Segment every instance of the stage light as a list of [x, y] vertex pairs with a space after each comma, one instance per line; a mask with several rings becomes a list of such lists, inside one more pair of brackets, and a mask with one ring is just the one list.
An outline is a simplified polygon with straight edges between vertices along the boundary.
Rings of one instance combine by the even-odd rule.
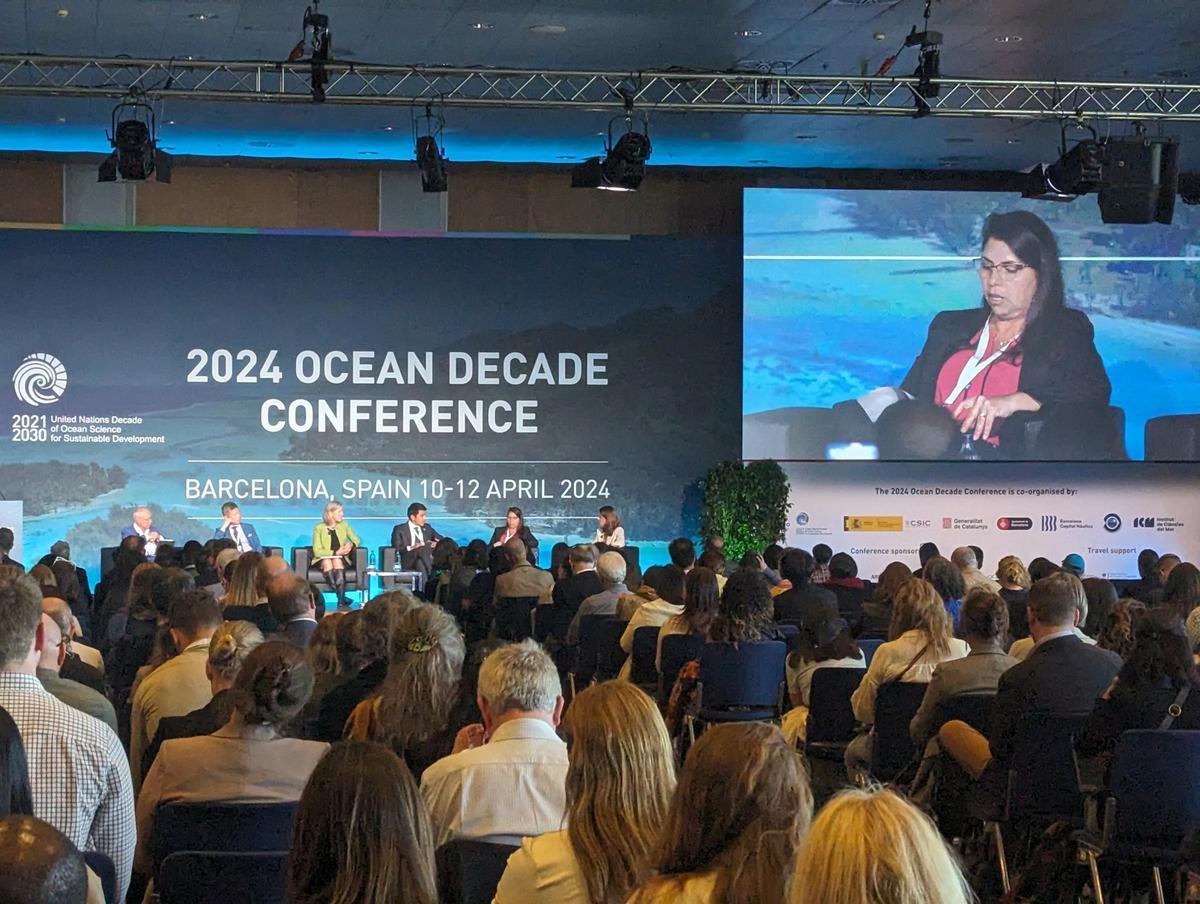
[[435, 115], [432, 111], [432, 105], [426, 105], [424, 116], [413, 116], [413, 129], [416, 161], [421, 174], [422, 190], [427, 193], [445, 192], [448, 188], [448, 179], [444, 147], [441, 142], [441, 137], [444, 126], [444, 117], [439, 113]]
[[[645, 176], [646, 164], [652, 153], [652, 147], [648, 133], [648, 123], [643, 119], [642, 131], [634, 131], [632, 115], [628, 115], [610, 120], [606, 141], [604, 157], [590, 157], [573, 169], [571, 187], [630, 192], [638, 190]], [[626, 131], [613, 143], [613, 122], [624, 120]]]
[[311, 94], [314, 103], [322, 103], [325, 99], [325, 87], [328, 81], [328, 76], [324, 64], [331, 59], [331, 43], [332, 39], [328, 16], [319, 12], [319, 0], [313, 0], [312, 4], [306, 7], [302, 21], [301, 38], [289, 54], [287, 62], [300, 62], [308, 52], [311, 71]]
[[940, 54], [943, 37], [942, 32], [930, 30], [930, 23], [932, 0], [925, 0], [923, 15], [924, 29], [918, 33], [916, 24], [912, 26], [899, 50], [884, 60], [877, 72], [876, 76], [885, 76], [895, 63], [902, 52], [909, 47], [918, 47], [918, 64], [913, 74], [918, 80], [917, 86], [913, 89], [915, 104], [915, 116], [919, 118], [929, 114], [931, 110], [928, 99], [937, 97], [940, 92], [940, 85], [934, 83], [940, 76]]
[[171, 176], [171, 156], [157, 148], [155, 115], [152, 107], [142, 99], [131, 99], [118, 104], [112, 111], [112, 130], [107, 137], [114, 150], [100, 165], [98, 176], [99, 182], [134, 181], [145, 181], [153, 177], [159, 182], [169, 183]]

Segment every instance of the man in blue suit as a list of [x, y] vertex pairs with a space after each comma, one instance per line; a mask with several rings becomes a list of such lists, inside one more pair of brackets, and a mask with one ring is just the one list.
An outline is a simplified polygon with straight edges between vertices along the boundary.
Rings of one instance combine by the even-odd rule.
[[154, 561], [158, 544], [164, 540], [158, 531], [153, 530], [152, 513], [149, 508], [143, 506], [135, 509], [132, 516], [132, 525], [122, 529], [121, 534], [122, 540], [134, 536], [140, 537], [143, 542], [143, 552], [148, 560]]
[[261, 542], [253, 525], [242, 521], [242, 516], [239, 508], [234, 502], [228, 502], [222, 505], [223, 520], [220, 526], [215, 530], [213, 539], [229, 539], [237, 543], [237, 548], [239, 552], [253, 551], [263, 553], [263, 548]]

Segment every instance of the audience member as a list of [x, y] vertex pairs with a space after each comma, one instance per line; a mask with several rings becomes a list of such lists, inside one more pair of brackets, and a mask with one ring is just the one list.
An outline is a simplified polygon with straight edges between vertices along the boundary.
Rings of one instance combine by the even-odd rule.
[[1026, 659], [1003, 674], [1000, 679], [989, 733], [987, 737], [965, 723], [954, 719], [942, 726], [938, 734], [942, 747], [973, 777], [984, 780], [981, 795], [994, 801], [1000, 798], [1019, 737], [1045, 720], [1074, 717], [1088, 713], [1122, 666], [1117, 654], [1082, 643], [1074, 628], [1083, 596], [1082, 584], [1076, 576], [1064, 572], [1036, 582], [1030, 593], [1028, 615], [1034, 647]]
[[671, 563], [688, 572], [696, 563], [696, 552], [694, 544], [689, 538], [679, 537], [670, 542], [668, 546], [668, 553]]
[[866, 790], [850, 789], [840, 793], [819, 813], [797, 858], [790, 896], [791, 904], [968, 904], [976, 900], [953, 854], [929, 818], [899, 794], [881, 787]]
[[1124, 596], [1146, 602], [1150, 595], [1162, 586], [1158, 568], [1159, 562], [1159, 555], [1155, 550], [1147, 548], [1139, 552], [1137, 560], [1137, 567], [1140, 580], [1126, 585], [1123, 592]]
[[[1088, 609], [1087, 598], [1080, 580], [1079, 585], [1079, 592], [1074, 598], [1077, 606], [1074, 623], [1072, 630], [1076, 637], [1086, 645], [1094, 645], [1096, 640], [1084, 632], [1081, 627], [1088, 618]], [[1009, 650], [1009, 655], [1019, 660], [1024, 660], [1035, 647], [1036, 639], [1031, 635], [1013, 643]], [[1056, 574], [1072, 574], [1068, 571], [1060, 571]], [[1029, 617], [1027, 604], [1027, 622]]]
[[1029, 563], [1028, 570], [1031, 581], [1031, 585], [1044, 578], [1061, 571], [1060, 567], [1046, 558], [1041, 556], [1035, 558]]
[[373, 598], [362, 609], [361, 635], [362, 639], [362, 665], [354, 676], [327, 692], [318, 711], [314, 739], [331, 742], [342, 738], [346, 721], [359, 703], [376, 694], [388, 671], [390, 638], [401, 616], [411, 608], [419, 604], [416, 598], [404, 590], [394, 590]]
[[1073, 553], [1066, 556], [1061, 565], [1061, 570], [1074, 575], [1079, 578], [1083, 578], [1086, 568], [1084, 560], [1080, 554]]
[[[673, 635], [691, 635], [706, 639], [711, 624], [719, 608], [720, 598], [718, 577], [710, 568], [701, 565], [692, 569], [685, 577], [683, 612], [669, 619], [660, 627], [657, 643], [656, 658], [656, 669], [661, 670], [662, 638]], [[673, 682], [676, 676], [665, 676], [668, 681]]]
[[554, 584], [554, 579], [549, 572], [539, 568], [529, 560], [525, 544], [518, 538], [513, 538], [505, 544], [513, 559], [514, 564], [511, 569], [496, 577], [494, 588], [494, 598], [497, 602], [502, 599], [523, 598], [535, 598], [542, 604], [551, 603]]
[[632, 657], [634, 633], [640, 628], [649, 627], [659, 628], [668, 621], [683, 614], [684, 608], [686, 575], [678, 566], [670, 565], [663, 570], [658, 589], [658, 598], [640, 605], [632, 614], [619, 642], [627, 657], [622, 667], [619, 677], [626, 680], [631, 676], [633, 661]]
[[1121, 598], [1110, 609], [1096, 641], [1098, 647], [1114, 652], [1124, 660], [1128, 659], [1133, 650], [1137, 627], [1144, 614], [1148, 611], [1145, 605], [1136, 599]]
[[624, 582], [626, 575], [626, 563], [623, 556], [616, 552], [605, 552], [598, 558], [597, 571], [603, 590], [587, 598], [583, 601], [572, 619], [568, 628], [566, 640], [569, 645], [576, 645], [579, 641], [579, 628], [582, 618], [589, 615], [617, 615], [620, 597], [629, 591]]
[[475, 577], [485, 569], [487, 564], [488, 548], [484, 540], [474, 539], [463, 548], [461, 559], [450, 571], [447, 583], [445, 608], [457, 617], [461, 613], [463, 602]]
[[812, 556], [804, 550], [791, 548], [783, 552], [780, 562], [781, 577], [790, 584], [790, 588], [774, 597], [773, 610], [776, 621], [805, 625], [811, 620], [820, 621], [824, 616], [838, 612], [838, 598], [831, 590], [812, 582], [812, 575], [816, 565]]
[[631, 890], [647, 877], [647, 858], [664, 824], [676, 782], [671, 742], [655, 703], [640, 689], [621, 681], [612, 681], [586, 688], [573, 700], [563, 723], [570, 742], [566, 780], [566, 828], [523, 840], [520, 850], [512, 855], [495, 894], [495, 904], [523, 904], [527, 902], [624, 901]]
[[316, 608], [308, 580], [289, 571], [278, 575], [271, 579], [267, 585], [267, 600], [270, 614], [279, 627], [271, 639], [285, 640], [303, 649], [307, 647], [310, 638], [317, 627]]
[[1101, 629], [1106, 622], [1109, 611], [1118, 599], [1118, 594], [1112, 582], [1103, 578], [1084, 578], [1082, 582], [1087, 602], [1086, 619], [1080, 626], [1084, 633], [1093, 638], [1097, 638]]
[[141, 682], [132, 698], [130, 748], [130, 760], [135, 786], [140, 786], [143, 773], [142, 754], [157, 731], [159, 720], [167, 716], [184, 716], [211, 702], [212, 692], [207, 672], [210, 639], [222, 623], [222, 609], [206, 591], [191, 590], [179, 596], [171, 605], [168, 621], [170, 635], [178, 654], [154, 670]]
[[312, 675], [301, 650], [286, 642], [268, 640], [248, 653], [234, 683], [234, 709], [228, 723], [210, 735], [165, 741], [147, 775], [137, 801], [137, 870], [146, 876], [151, 872], [151, 845], [156, 808], [169, 802], [276, 802], [297, 801], [315, 766], [328, 749], [328, 744], [282, 737], [279, 730], [301, 710], [312, 688]]
[[1144, 602], [1149, 606], [1155, 606], [1160, 604], [1164, 601], [1166, 589], [1165, 585], [1171, 573], [1182, 561], [1179, 555], [1172, 553], [1168, 553], [1159, 557], [1157, 565], [1157, 584], [1155, 588], [1146, 592]]
[[421, 792], [427, 804], [437, 846], [457, 837], [518, 845], [522, 836], [535, 836], [561, 828], [565, 812], [564, 783], [568, 766], [565, 746], [555, 733], [563, 708], [559, 676], [553, 660], [531, 639], [497, 649], [483, 662], [478, 679], [478, 703], [483, 723], [465, 726], [456, 736], [453, 753], [427, 767], [421, 780]]
[[869, 596], [870, 591], [858, 576], [857, 562], [848, 553], [840, 552], [834, 555], [830, 561], [830, 577], [825, 586], [834, 593], [838, 601], [839, 614], [851, 624], [857, 623], [861, 617], [861, 606]]
[[[875, 719], [875, 702], [879, 687], [890, 682], [929, 683], [938, 664], [965, 657], [970, 650], [965, 642], [954, 637], [949, 614], [933, 585], [927, 580], [913, 577], [902, 584], [896, 594], [888, 642], [881, 644], [875, 652], [863, 680], [850, 698], [855, 718], [865, 726], [873, 726]], [[845, 756], [847, 770], [853, 776], [869, 771], [873, 739], [870, 732], [857, 736], [848, 746]], [[931, 565], [940, 560], [936, 558], [927, 562], [926, 573]]]
[[428, 765], [452, 753], [457, 732], [465, 723], [455, 719], [465, 652], [463, 637], [454, 619], [440, 607], [422, 604], [414, 607], [401, 616], [391, 637], [389, 669], [376, 695], [361, 702], [352, 713], [344, 730], [347, 738], [380, 742], [388, 745], [403, 759], [418, 782]]
[[965, 588], [964, 594], [977, 587], [981, 587], [997, 594], [1000, 588], [998, 584], [986, 576], [980, 569], [977, 555], [974, 547], [968, 546], [955, 548], [952, 554], [951, 561], [959, 570], [963, 577]]
[[827, 583], [831, 578], [829, 567], [833, 554], [833, 550], [829, 545], [821, 543], [815, 545], [812, 549], [812, 555], [815, 563], [811, 578], [812, 583], [819, 585]]
[[52, 825], [29, 815], [11, 815], [0, 818], [0, 862], [5, 866], [0, 871], [0, 900], [8, 904], [73, 904], [77, 902], [104, 902], [103, 892], [96, 898], [95, 890], [89, 888], [89, 874], [83, 855], [71, 839]]
[[212, 696], [207, 704], [184, 715], [162, 717], [159, 721], [157, 730], [142, 756], [140, 780], [144, 780], [164, 741], [212, 734], [228, 722], [233, 713], [235, 700], [233, 690], [237, 676], [249, 652], [263, 642], [263, 635], [253, 624], [243, 621], [224, 622], [210, 638], [205, 669]]
[[4, 709], [0, 707], [0, 817], [12, 815], [33, 815], [33, 806], [27, 760], [20, 732], [12, 718]]
[[568, 628], [582, 602], [589, 597], [602, 592], [603, 587], [596, 569], [596, 561], [600, 555], [594, 544], [578, 544], [569, 549], [568, 563], [571, 574], [556, 582], [552, 594], [551, 606], [540, 608], [537, 613], [539, 636], [552, 636], [565, 640]]
[[741, 569], [728, 579], [717, 612], [710, 626], [708, 640], [712, 642], [725, 643], [755, 642], [765, 640], [781, 640], [783, 636], [776, 625], [773, 616], [773, 603], [766, 580], [757, 570]]
[[128, 889], [135, 839], [133, 794], [128, 763], [116, 734], [103, 723], [59, 701], [44, 689], [35, 675], [45, 643], [40, 594], [35, 583], [26, 575], [0, 572], [0, 706], [9, 713], [20, 732], [27, 753], [34, 814], [63, 832], [78, 848], [99, 851], [114, 862], [120, 901]]
[[966, 583], [962, 573], [953, 563], [937, 555], [926, 562], [922, 572], [922, 578], [932, 585], [950, 616], [953, 628], [957, 630], [959, 622], [962, 599], [966, 592]]
[[826, 613], [808, 622], [801, 632], [799, 647], [788, 655], [785, 665], [786, 682], [792, 709], [787, 712], [782, 722], [783, 733], [790, 743], [802, 742], [806, 737], [807, 720], [811, 703], [811, 686], [814, 673], [820, 668], [839, 668], [866, 669], [865, 657], [851, 636], [847, 622], [834, 612]]
[[691, 750], [685, 762], [659, 840], [651, 852], [650, 865], [653, 874], [629, 899], [630, 904], [652, 904], [685, 901], [691, 904], [751, 904], [783, 900], [796, 853], [808, 829], [813, 806], [808, 780], [799, 755], [775, 726], [758, 722], [722, 724], [709, 728]]
[[1008, 607], [1000, 596], [981, 586], [969, 591], [963, 602], [961, 625], [963, 635], [970, 650], [965, 657], [940, 663], [934, 669], [920, 707], [910, 724], [910, 732], [914, 741], [921, 746], [942, 727], [935, 720], [939, 703], [955, 696], [984, 694], [995, 695], [1001, 675], [1019, 661], [1004, 652], [1004, 644], [1008, 630]]
[[60, 701], [103, 722], [116, 732], [117, 728], [116, 714], [111, 703], [104, 695], [89, 687], [61, 676], [60, 670], [67, 657], [69, 634], [63, 633], [70, 630], [70, 613], [63, 601], [55, 600], [60, 606], [46, 610], [48, 600], [44, 600], [42, 616], [44, 643], [36, 673], [43, 687]]
[[[152, 640], [158, 617], [152, 598], [152, 589], [162, 567], [154, 563], [141, 561], [136, 564], [125, 579], [124, 589], [119, 595], [119, 605], [105, 617], [106, 627], [101, 635], [101, 646], [109, 651], [111, 659], [113, 650], [123, 636], [133, 637], [146, 636]], [[106, 600], [113, 600], [118, 597], [117, 587], [107, 594]], [[134, 620], [142, 624], [133, 624]], [[120, 577], [115, 575], [113, 581]]]
[[1134, 648], [1115, 679], [1096, 704], [1081, 735], [1077, 738], [1076, 748], [1080, 755], [1087, 757], [1111, 753], [1123, 731], [1140, 729], [1200, 730], [1200, 679], [1187, 636], [1177, 615], [1164, 606], [1147, 612], [1138, 624]]
[[1028, 636], [1028, 625], [1025, 612], [1029, 590], [1032, 585], [1030, 574], [1019, 557], [1010, 555], [1001, 558], [997, 570], [997, 580], [1000, 585], [999, 593], [1008, 606], [1010, 636], [1014, 641]]
[[515, 560], [511, 552], [503, 546], [493, 546], [488, 549], [486, 570], [479, 572], [473, 579], [463, 600], [461, 617], [467, 642], [469, 646], [483, 640], [489, 633], [495, 615], [494, 598], [495, 580], [514, 566]]
[[404, 763], [382, 745], [349, 740], [332, 747], [316, 765], [300, 798], [289, 866], [289, 901], [293, 904], [367, 904], [393, 902], [408, 904], [438, 904], [432, 830], [417, 786]]
[[60, 632], [67, 631], [62, 636], [64, 657], [58, 671], [62, 678], [79, 683], [103, 696], [107, 691], [104, 675], [104, 663], [98, 651], [74, 640], [74, 633], [77, 629], [77, 624], [66, 601], [55, 597], [43, 597], [42, 608], [43, 613], [49, 615], [59, 627]]
[[921, 544], [918, 551], [919, 568], [913, 572], [913, 575], [920, 578], [924, 578], [924, 567], [930, 559], [940, 556], [940, 551], [936, 543], [928, 541]]
[[899, 588], [913, 573], [903, 562], [895, 561], [888, 564], [882, 572], [869, 598], [863, 602], [861, 618], [856, 627], [856, 636], [863, 638], [886, 638], [891, 619], [894, 597]]
[[[314, 676], [314, 685], [309, 700], [291, 727], [290, 733], [300, 737], [315, 738], [317, 721], [322, 700], [329, 691], [353, 677], [361, 663], [361, 610], [333, 611], [322, 617], [308, 642], [307, 659]], [[348, 644], [354, 634], [356, 647], [344, 656], [339, 647], [339, 635], [343, 629], [342, 622], [351, 616], [355, 616], [349, 628], [344, 629], [348, 633], [345, 639]], [[353, 626], [357, 621], [358, 629]]]
[[229, 592], [221, 601], [225, 609], [224, 618], [228, 620], [240, 620], [249, 621], [256, 625], [266, 638], [278, 630], [278, 622], [272, 614], [268, 601], [267, 586], [272, 579], [288, 571], [288, 565], [278, 557], [265, 557], [257, 552], [242, 553], [235, 561]]
[[640, 578], [630, 575], [627, 564], [626, 585], [631, 591], [619, 596], [615, 614], [617, 618], [627, 621], [640, 606], [659, 599], [658, 589], [665, 575], [666, 567], [678, 567], [657, 565], [650, 566]]

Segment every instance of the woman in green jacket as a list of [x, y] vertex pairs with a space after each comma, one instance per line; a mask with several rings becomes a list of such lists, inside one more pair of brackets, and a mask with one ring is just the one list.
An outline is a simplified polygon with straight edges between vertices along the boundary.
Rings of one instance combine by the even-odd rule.
[[341, 502], [331, 501], [326, 505], [322, 517], [322, 523], [313, 527], [313, 560], [320, 568], [327, 582], [337, 594], [338, 608], [349, 608], [349, 603], [345, 595], [345, 569], [353, 566], [353, 558], [356, 548], [361, 546], [361, 540], [344, 518], [344, 510]]

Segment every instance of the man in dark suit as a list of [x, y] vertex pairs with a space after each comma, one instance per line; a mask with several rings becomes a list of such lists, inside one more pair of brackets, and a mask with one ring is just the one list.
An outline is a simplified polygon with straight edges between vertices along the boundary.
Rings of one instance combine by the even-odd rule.
[[414, 502], [407, 508], [407, 522], [395, 526], [392, 531], [391, 544], [395, 551], [402, 570], [422, 572], [427, 580], [431, 574], [433, 562], [433, 551], [438, 541], [444, 538], [431, 525], [426, 524], [427, 510], [422, 503]]
[[[1027, 658], [1001, 675], [992, 714], [992, 726], [987, 738], [963, 722], [950, 721], [938, 733], [943, 746], [970, 774], [985, 781], [986, 793], [999, 795], [1022, 738], [1031, 736], [1034, 728], [1059, 720], [1085, 717], [1093, 708], [1097, 699], [1108, 689], [1123, 664], [1118, 654], [1083, 643], [1074, 633], [1077, 608], [1085, 598], [1081, 582], [1073, 575], [1061, 571], [1037, 582], [1030, 591], [1027, 616], [1035, 647]], [[1060, 773], [1071, 764], [1055, 760], [1040, 770], [1047, 774]], [[1044, 756], [1063, 758], [1063, 752], [1047, 742]], [[1026, 771], [1037, 772], [1039, 768], [1026, 766]]]
[[270, 638], [286, 640], [303, 649], [307, 647], [308, 642], [317, 625], [316, 609], [307, 580], [289, 571], [272, 578], [267, 586], [267, 600], [270, 611], [278, 625], [278, 631]]
[[602, 591], [603, 587], [596, 570], [597, 548], [592, 544], [579, 544], [571, 548], [568, 559], [573, 574], [560, 580], [554, 585], [551, 604], [542, 606], [537, 611], [537, 629], [540, 637], [553, 635], [562, 640], [565, 636], [566, 630], [583, 600]]
[[838, 597], [828, 589], [811, 583], [811, 576], [816, 566], [815, 559], [805, 550], [792, 548], [784, 551], [780, 565], [781, 577], [792, 584], [792, 588], [774, 597], [774, 609], [776, 621], [795, 623], [801, 627], [802, 633], [818, 621], [838, 617]]
[[252, 524], [243, 521], [239, 507], [234, 502], [228, 502], [222, 505], [222, 523], [214, 532], [213, 539], [228, 539], [236, 542], [239, 553], [251, 551], [262, 553], [263, 547], [256, 531]]
[[52, 544], [49, 553], [41, 558], [37, 564], [52, 568], [57, 561], [62, 560], [67, 562], [73, 566], [79, 585], [80, 596], [76, 602], [76, 606], [81, 606], [86, 614], [90, 614], [93, 607], [93, 596], [89, 585], [86, 571], [72, 562], [70, 558], [71, 552], [69, 544], [64, 540], [60, 540]]
[[24, 572], [24, 565], [9, 557], [15, 542], [14, 532], [9, 527], [0, 527], [0, 566], [13, 566]]

